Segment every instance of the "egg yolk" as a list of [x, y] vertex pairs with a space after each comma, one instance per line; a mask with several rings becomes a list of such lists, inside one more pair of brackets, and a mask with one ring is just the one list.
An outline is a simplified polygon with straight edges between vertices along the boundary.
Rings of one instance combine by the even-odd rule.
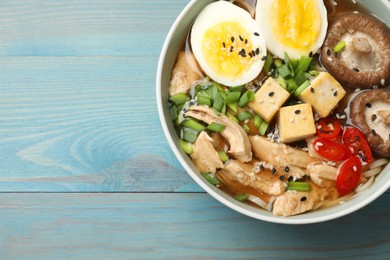
[[[257, 60], [256, 51], [252, 49], [252, 44], [249, 36], [243, 26], [235, 22], [222, 22], [211, 27], [205, 32], [202, 44], [202, 51], [207, 63], [213, 71], [215, 73], [221, 76], [233, 79], [249, 68], [256, 58]], [[257, 49], [257, 54], [260, 52]]]
[[278, 41], [282, 43], [285, 46], [297, 49], [306, 50], [310, 50], [311, 46], [316, 42], [320, 32], [320, 14], [318, 9], [316, 0], [277, 0], [272, 4], [270, 15], [272, 31]]

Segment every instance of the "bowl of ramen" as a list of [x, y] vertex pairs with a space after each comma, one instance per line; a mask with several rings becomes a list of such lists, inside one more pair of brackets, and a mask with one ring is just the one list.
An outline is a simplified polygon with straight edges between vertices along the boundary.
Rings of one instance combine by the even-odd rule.
[[165, 135], [174, 153], [188, 174], [208, 193], [223, 204], [245, 215], [265, 221], [288, 224], [303, 224], [320, 222], [344, 216], [365, 206], [387, 191], [390, 186], [390, 31], [390, 3], [386, 0], [377, 1], [289, 0], [246, 0], [230, 1], [194, 0], [189, 3], [175, 21], [166, 39], [159, 61], [156, 86], [159, 115]]

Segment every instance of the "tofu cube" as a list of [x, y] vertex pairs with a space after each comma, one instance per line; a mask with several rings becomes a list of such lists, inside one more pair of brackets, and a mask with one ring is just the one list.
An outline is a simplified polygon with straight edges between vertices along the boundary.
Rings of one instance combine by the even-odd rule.
[[281, 86], [272, 78], [268, 78], [259, 90], [256, 92], [254, 100], [248, 104], [249, 107], [266, 121], [269, 122], [271, 121], [279, 109], [286, 101], [290, 95], [288, 91]]
[[315, 134], [316, 132], [315, 122], [314, 121], [312, 108], [310, 104], [306, 103], [292, 106], [288, 106], [280, 108], [278, 118], [278, 125], [280, 138], [281, 142], [285, 143], [289, 143], [304, 139]]
[[321, 72], [311, 83], [311, 85], [304, 90], [298, 97], [302, 101], [306, 103], [310, 103], [313, 107], [314, 111], [322, 118], [328, 116], [332, 110], [336, 107], [340, 100], [345, 96], [346, 92], [343, 88], [338, 81], [337, 81], [327, 72]]

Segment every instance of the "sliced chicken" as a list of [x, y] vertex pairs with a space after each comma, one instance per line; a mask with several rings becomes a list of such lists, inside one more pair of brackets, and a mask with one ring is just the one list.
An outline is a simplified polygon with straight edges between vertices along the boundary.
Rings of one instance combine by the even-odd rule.
[[286, 192], [280, 196], [276, 198], [273, 207], [273, 214], [277, 216], [290, 216], [299, 214], [310, 210], [315, 209], [330, 195], [326, 190], [318, 188], [315, 184], [311, 184], [311, 190], [308, 192], [296, 191], [298, 192]]
[[193, 146], [193, 152], [191, 155], [192, 160], [196, 166], [198, 170], [202, 173], [210, 172], [215, 173], [217, 169], [223, 168], [224, 166], [217, 151], [214, 148], [213, 143], [213, 139], [204, 131], [199, 134], [199, 135], [196, 141]]
[[220, 133], [228, 142], [230, 146], [230, 150], [228, 152], [241, 162], [249, 162], [252, 158], [251, 145], [248, 137], [246, 133], [241, 126], [223, 114], [218, 114], [210, 108], [202, 106], [194, 106], [184, 115], [187, 116], [192, 117], [202, 121], [210, 125], [213, 122], [224, 125], [225, 129]]
[[250, 141], [253, 148], [254, 154], [261, 160], [273, 165], [277, 172], [281, 173], [285, 172], [289, 176], [293, 176], [297, 178], [300, 178], [307, 175], [306, 168], [308, 164], [320, 162], [318, 159], [310, 157], [307, 152], [296, 149], [284, 144], [273, 142], [271, 142], [266, 138], [258, 135], [250, 137]]
[[171, 79], [169, 86], [169, 92], [170, 96], [180, 93], [187, 93], [191, 88], [192, 84], [196, 81], [201, 79], [202, 77], [200, 70], [195, 58], [191, 52], [181, 51], [178, 55], [178, 59], [172, 72]]
[[254, 189], [259, 192], [266, 193], [270, 195], [277, 196], [283, 193], [286, 189], [282, 181], [280, 181], [277, 175], [273, 175], [269, 170], [260, 171], [258, 174], [253, 171], [253, 164], [244, 164], [239, 162], [235, 160], [231, 160], [225, 167], [225, 168], [217, 172], [217, 176], [220, 178], [223, 183], [235, 183], [249, 187]]
[[327, 187], [325, 188], [333, 187], [335, 186], [335, 182], [337, 177], [337, 168], [334, 167], [329, 165], [317, 163], [315, 163], [307, 165], [307, 170], [309, 174], [312, 181], [317, 185], [321, 187]]

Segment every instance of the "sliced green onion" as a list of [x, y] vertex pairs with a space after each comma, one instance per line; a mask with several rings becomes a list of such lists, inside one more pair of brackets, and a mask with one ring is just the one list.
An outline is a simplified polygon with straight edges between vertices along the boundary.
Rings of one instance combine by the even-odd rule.
[[269, 125], [270, 124], [265, 121], [263, 121], [259, 129], [259, 133], [260, 135], [264, 136], [268, 128]]
[[334, 52], [338, 52], [342, 50], [342, 49], [346, 47], [346, 42], [344, 41], [340, 41], [335, 45], [334, 50]]
[[305, 182], [297, 182], [291, 181], [287, 183], [287, 190], [305, 191], [310, 191], [310, 187], [309, 183]]
[[229, 90], [231, 92], [242, 92], [243, 86], [237, 86], [233, 87], [230, 87]]
[[248, 125], [246, 124], [245, 123], [242, 127], [246, 133], [249, 133], [250, 131], [250, 129]]
[[284, 58], [285, 64], [289, 70], [290, 71], [290, 75], [293, 76], [294, 76], [294, 70], [293, 66], [292, 61], [286, 52], [284, 52]]
[[208, 129], [215, 132], [219, 132], [218, 133], [223, 131], [224, 130], [226, 126], [215, 122], [213, 122], [206, 128]]
[[287, 89], [287, 85], [285, 81], [281, 75], [278, 75], [277, 79], [277, 83], [285, 89]]
[[238, 104], [241, 108], [245, 107], [248, 103], [254, 100], [255, 95], [253, 91], [249, 90], [247, 91], [243, 94], [239, 100]]
[[191, 143], [184, 141], [186, 140], [180, 139], [180, 141], [181, 147], [184, 152], [188, 154], [192, 154], [193, 152], [193, 148]]
[[183, 139], [188, 142], [190, 143], [194, 143], [196, 141], [197, 137], [197, 135], [198, 133], [190, 128], [185, 127], [182, 129], [183, 133]]
[[287, 81], [286, 79], [287, 86], [287, 90], [291, 93], [292, 93], [298, 88], [298, 84], [296, 83], [294, 79], [288, 79]]
[[169, 109], [172, 121], [176, 121], [178, 117], [177, 107], [174, 105], [170, 105]]
[[197, 98], [197, 103], [200, 105], [204, 105], [211, 106], [211, 98], [206, 96], [202, 96], [198, 95]]
[[308, 80], [306, 81], [297, 88], [294, 93], [295, 96], [299, 96], [305, 89], [311, 85], [310, 81]]
[[226, 103], [224, 103], [221, 111], [222, 114], [226, 114], [226, 110], [227, 106]]
[[226, 102], [227, 104], [236, 103], [238, 102], [241, 96], [241, 92], [229, 92], [226, 97]]
[[183, 105], [187, 100], [187, 98], [186, 94], [182, 93], [177, 93], [179, 94], [175, 94], [168, 99], [175, 103], [176, 107], [177, 106]]
[[297, 67], [295, 71], [297, 72], [301, 71], [306, 72], [308, 69], [313, 59], [311, 58], [313, 57], [305, 56], [301, 56], [298, 63]]
[[238, 111], [238, 104], [236, 103], [231, 103], [229, 104], [228, 102], [227, 107], [230, 108], [233, 112], [237, 113]]
[[248, 194], [242, 193], [244, 194], [239, 194], [235, 196], [234, 195], [234, 199], [238, 200], [239, 201], [243, 202], [247, 200], [249, 196]]
[[288, 77], [289, 76], [293, 76], [291, 75], [291, 71], [290, 69], [287, 65], [283, 65], [279, 67], [278, 66], [278, 70], [277, 68], [279, 75], [280, 75], [284, 78]]
[[215, 92], [213, 103], [213, 108], [220, 112], [221, 112], [225, 102], [222, 96], [218, 91], [216, 94]]
[[266, 60], [264, 64], [264, 70], [267, 75], [268, 73], [271, 69], [271, 67], [273, 63], [273, 59], [272, 55], [268, 54]]
[[220, 151], [219, 154], [219, 156], [222, 162], [224, 163], [229, 160], [229, 158], [227, 154], [223, 151]]
[[248, 111], [244, 111], [238, 114], [237, 115], [237, 119], [240, 121], [244, 121], [251, 118], [254, 115]]
[[203, 125], [199, 122], [191, 118], [186, 120], [183, 123], [183, 125], [194, 130], [198, 132], [200, 132], [206, 129], [206, 126]]
[[303, 70], [299, 70], [297, 74], [296, 72], [295, 81], [298, 86], [305, 82], [307, 79], [307, 78], [304, 71]]
[[239, 123], [238, 119], [232, 114], [228, 112], [227, 113], [228, 118], [229, 118], [233, 121], [237, 123]]
[[263, 121], [263, 119], [259, 116], [256, 114], [254, 115], [254, 119], [253, 123], [255, 127], [259, 129]]
[[274, 61], [274, 63], [276, 67], [277, 68], [281, 67], [283, 64], [281, 60], [277, 59]]
[[202, 173], [202, 175], [207, 181], [213, 185], [217, 185], [221, 184], [221, 182], [213, 173], [209, 172], [205, 173]]

